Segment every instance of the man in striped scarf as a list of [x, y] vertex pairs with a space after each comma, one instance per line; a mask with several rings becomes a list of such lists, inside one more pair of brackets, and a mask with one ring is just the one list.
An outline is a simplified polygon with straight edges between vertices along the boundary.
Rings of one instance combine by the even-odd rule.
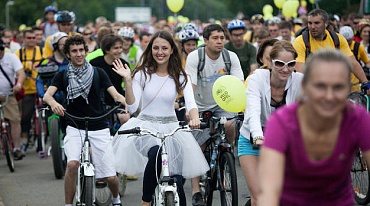
[[[100, 68], [94, 68], [85, 59], [87, 50], [87, 46], [82, 36], [72, 36], [65, 41], [64, 52], [70, 63], [66, 71], [58, 73], [54, 78], [52, 83], [49, 87], [44, 96], [44, 101], [49, 104], [53, 112], [64, 117], [64, 110], [75, 116], [84, 117], [89, 116], [91, 117], [103, 115], [104, 111], [100, 93], [105, 90], [111, 95], [114, 100], [125, 104], [125, 100], [123, 96], [119, 94], [112, 84], [107, 74]], [[89, 138], [92, 150], [92, 159], [94, 160], [95, 172], [95, 178], [106, 178], [110, 189], [113, 195], [112, 205], [121, 205], [120, 198], [118, 192], [118, 185], [119, 185], [114, 166], [114, 157], [111, 145], [110, 133], [106, 119], [105, 120], [89, 121], [88, 127], [89, 133]], [[73, 199], [76, 188], [75, 184], [79, 163], [79, 157], [83, 140], [83, 136], [85, 128], [85, 122], [73, 121], [66, 118], [67, 127], [64, 142], [65, 153], [67, 157], [67, 167], [65, 175], [65, 205], [72, 206]], [[65, 108], [52, 97], [59, 90], [66, 92], [67, 103]], [[67, 71], [68, 85], [64, 84], [65, 73]], [[99, 75], [99, 81], [94, 81], [94, 75]], [[103, 156], [112, 158], [105, 158], [102, 161]]]

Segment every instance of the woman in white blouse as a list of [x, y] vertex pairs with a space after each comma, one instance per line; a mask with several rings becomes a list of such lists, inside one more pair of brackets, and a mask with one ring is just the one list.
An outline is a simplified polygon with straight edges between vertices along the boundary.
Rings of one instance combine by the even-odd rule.
[[[197, 106], [195, 102], [191, 82], [182, 67], [180, 54], [171, 34], [165, 31], [159, 31], [153, 35], [139, 62], [143, 62], [134, 71], [132, 75], [128, 65], [122, 65], [121, 60], [114, 63], [114, 70], [124, 78], [126, 93], [126, 105], [130, 113], [135, 113], [139, 107], [140, 101], [142, 105], [140, 113], [137, 118], [132, 118], [127, 122], [121, 126], [120, 130], [136, 127], [165, 133], [169, 133], [179, 126], [174, 109], [174, 103], [178, 94], [183, 94], [190, 119], [189, 124], [191, 128], [199, 128], [200, 123]], [[161, 164], [160, 155], [156, 158], [160, 143], [159, 139], [149, 136], [128, 137], [127, 135], [116, 136], [113, 142], [113, 146], [115, 153], [117, 171], [124, 174], [134, 175], [144, 173], [143, 184], [143, 188], [142, 205], [149, 206], [156, 186], [157, 186], [156, 169], [159, 168], [158, 175], [160, 174]], [[206, 173], [209, 167], [200, 148], [191, 133], [187, 132], [177, 132], [173, 136], [166, 139], [166, 150], [168, 154], [170, 175], [177, 179], [177, 183], [180, 200], [180, 206], [186, 206], [186, 200], [184, 191], [182, 185], [182, 176], [186, 178], [191, 178]]]
[[284, 40], [274, 43], [269, 55], [271, 60], [271, 69], [258, 69], [248, 78], [248, 86], [246, 91], [247, 95], [247, 104], [245, 112], [245, 118], [242, 126], [240, 130], [240, 135], [238, 143], [238, 154], [244, 177], [249, 188], [252, 205], [256, 205], [257, 185], [257, 168], [259, 151], [252, 148], [252, 144], [259, 145], [263, 143], [263, 128], [269, 116], [277, 109], [285, 104], [289, 104], [295, 101], [299, 95], [300, 91], [300, 86], [303, 75], [294, 71], [296, 63], [297, 54], [290, 42]]

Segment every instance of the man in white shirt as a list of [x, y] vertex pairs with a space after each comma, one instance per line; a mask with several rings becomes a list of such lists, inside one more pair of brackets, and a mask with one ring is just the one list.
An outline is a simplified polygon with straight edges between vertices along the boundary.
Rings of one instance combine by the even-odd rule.
[[[222, 53], [224, 48], [225, 38], [225, 30], [219, 24], [212, 24], [204, 28], [203, 35], [205, 44], [204, 51], [205, 57], [204, 68], [198, 72], [198, 68], [199, 58], [198, 53], [201, 48], [190, 53], [187, 58], [185, 69], [191, 79], [194, 91], [195, 99], [200, 113], [207, 111], [212, 111], [214, 116], [218, 117], [222, 116], [227, 117], [231, 117], [235, 115], [220, 108], [215, 101], [212, 95], [212, 88], [215, 81], [220, 77], [229, 74], [235, 76], [243, 82], [244, 77], [239, 60], [236, 54], [233, 52], [226, 50], [229, 53], [231, 65], [229, 72]], [[201, 195], [199, 185], [199, 178], [192, 178], [193, 194], [193, 205], [197, 206], [205, 204]], [[235, 137], [235, 125], [231, 122], [228, 121], [225, 125], [226, 136], [230, 142], [233, 142]], [[202, 145], [209, 137], [209, 130], [205, 130], [202, 132], [195, 132], [194, 135], [200, 145]]]

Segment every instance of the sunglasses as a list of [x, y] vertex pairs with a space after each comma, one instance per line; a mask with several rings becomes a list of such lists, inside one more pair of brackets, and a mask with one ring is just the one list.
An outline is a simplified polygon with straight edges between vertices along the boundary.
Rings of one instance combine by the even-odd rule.
[[5, 50], [5, 46], [0, 46], [0, 51], [4, 51]]
[[272, 62], [274, 66], [275, 67], [279, 69], [281, 69], [285, 67], [289, 68], [290, 69], [294, 69], [296, 65], [296, 60], [288, 61], [290, 62], [286, 62], [279, 60], [274, 60], [276, 59], [272, 60]]
[[36, 37], [25, 37], [28, 39], [36, 39]]
[[87, 36], [93, 34], [91, 33], [85, 33], [83, 34]]

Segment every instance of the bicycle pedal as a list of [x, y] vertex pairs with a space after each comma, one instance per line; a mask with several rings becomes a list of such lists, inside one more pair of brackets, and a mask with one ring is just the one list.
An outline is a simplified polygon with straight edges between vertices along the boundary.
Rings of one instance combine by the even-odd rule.
[[47, 159], [47, 157], [48, 157], [46, 152], [42, 151], [39, 151], [38, 153], [38, 157], [41, 159]]

